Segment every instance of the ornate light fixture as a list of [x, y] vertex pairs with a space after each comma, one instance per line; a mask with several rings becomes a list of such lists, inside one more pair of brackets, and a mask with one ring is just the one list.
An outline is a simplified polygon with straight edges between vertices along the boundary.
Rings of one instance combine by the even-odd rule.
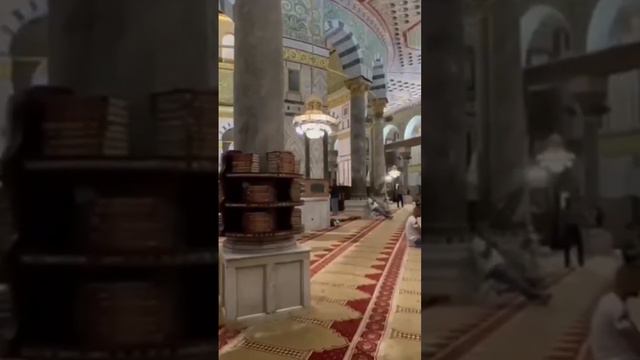
[[572, 167], [575, 160], [575, 155], [565, 149], [563, 140], [561, 136], [557, 134], [554, 134], [549, 138], [547, 147], [543, 152], [536, 157], [538, 164], [543, 168], [554, 174], [559, 174]]
[[392, 178], [398, 178], [401, 174], [401, 173], [394, 164], [391, 169], [388, 173]]
[[332, 133], [333, 129], [338, 124], [338, 120], [326, 114], [322, 110], [322, 102], [318, 99], [314, 98], [307, 102], [305, 113], [298, 115], [293, 118], [293, 125], [299, 135], [305, 135], [311, 139], [318, 139], [324, 136], [325, 132], [329, 135]]

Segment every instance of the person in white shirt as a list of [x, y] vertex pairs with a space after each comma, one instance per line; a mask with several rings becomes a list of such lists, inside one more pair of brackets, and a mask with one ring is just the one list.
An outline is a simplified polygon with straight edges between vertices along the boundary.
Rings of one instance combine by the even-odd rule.
[[421, 244], [421, 209], [419, 206], [415, 206], [413, 210], [413, 214], [407, 219], [405, 226], [405, 236], [410, 246], [416, 246]]
[[509, 269], [504, 259], [500, 253], [479, 234], [473, 236], [471, 247], [479, 269], [487, 280], [492, 280], [506, 286], [511, 290], [518, 292], [530, 301], [547, 305], [551, 298], [551, 294], [542, 293], [530, 286], [525, 279], [517, 275], [517, 273]]
[[640, 292], [640, 267], [626, 264], [620, 267], [616, 275], [615, 286], [614, 290], [604, 295], [600, 300], [592, 316], [590, 331], [590, 343], [594, 360], [640, 360], [640, 333], [630, 317], [627, 305], [627, 300], [638, 296]]

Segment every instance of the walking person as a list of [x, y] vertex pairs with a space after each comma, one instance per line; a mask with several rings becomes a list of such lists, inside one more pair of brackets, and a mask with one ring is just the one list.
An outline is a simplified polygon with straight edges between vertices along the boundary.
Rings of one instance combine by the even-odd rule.
[[[404, 201], [402, 191], [400, 191], [399, 188], [396, 192], [396, 200], [398, 209], [400, 209], [404, 207]], [[400, 185], [395, 185], [398, 186]]]
[[618, 269], [615, 280], [614, 289], [601, 298], [591, 319], [590, 334], [590, 344], [594, 360], [640, 360], [640, 333], [637, 326], [631, 319], [627, 303], [629, 299], [638, 297], [640, 293], [640, 283], [638, 279], [640, 275], [640, 267], [628, 264], [624, 264]]
[[571, 199], [566, 199], [565, 208], [563, 212], [563, 217], [561, 239], [564, 254], [565, 268], [572, 268], [572, 259], [571, 252], [574, 247], [576, 248], [578, 265], [583, 268], [584, 264], [584, 245], [582, 233], [580, 225], [580, 215], [576, 206], [572, 203]]

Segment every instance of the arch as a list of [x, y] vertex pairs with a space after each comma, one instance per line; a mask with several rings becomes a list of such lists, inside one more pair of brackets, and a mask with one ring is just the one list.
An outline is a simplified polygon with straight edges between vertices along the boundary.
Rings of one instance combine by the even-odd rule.
[[396, 125], [391, 124], [387, 124], [383, 129], [383, 141], [386, 145], [389, 142], [393, 142], [398, 141], [400, 137], [400, 132]]
[[384, 70], [384, 65], [381, 57], [378, 56], [374, 62], [372, 68], [373, 68], [372, 85], [370, 90], [372, 91], [375, 98], [382, 99], [387, 99], [386, 80], [386, 74]]
[[[521, 57], [521, 62], [523, 66], [527, 65], [528, 52], [532, 47], [542, 45], [549, 45], [553, 41], [554, 31], [558, 29], [564, 29], [570, 36], [571, 32], [569, 23], [564, 15], [558, 10], [548, 5], [534, 5], [526, 11], [520, 20], [520, 35]], [[545, 42], [548, 44], [539, 44]]]
[[222, 139], [225, 133], [228, 131], [232, 130], [234, 127], [233, 122], [229, 121], [230, 122], [220, 122], [221, 124], [219, 128], [219, 140], [222, 141]]
[[640, 4], [634, 0], [600, 0], [594, 8], [588, 28], [586, 50], [589, 52], [600, 50], [616, 45], [617, 41], [612, 36], [621, 14], [627, 14], [640, 11]]
[[16, 35], [23, 26], [37, 19], [46, 17], [48, 13], [48, 0], [22, 0], [19, 4], [11, 13], [11, 16], [7, 18], [5, 22], [0, 25], [0, 52], [7, 54], [11, 53], [11, 48], [14, 36]]
[[338, 55], [344, 71], [348, 79], [360, 77], [368, 78], [366, 69], [364, 64], [362, 51], [355, 37], [351, 31], [342, 21], [336, 20], [328, 20], [325, 24], [326, 43], [328, 47], [334, 49]]
[[409, 121], [405, 129], [404, 136], [404, 140], [409, 139], [414, 137], [419, 136], [419, 135], [421, 131], [421, 115], [416, 115]]

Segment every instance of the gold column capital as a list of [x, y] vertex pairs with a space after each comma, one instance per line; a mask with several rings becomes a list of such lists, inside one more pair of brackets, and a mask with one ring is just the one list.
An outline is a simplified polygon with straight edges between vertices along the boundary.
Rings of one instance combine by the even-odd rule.
[[358, 78], [350, 79], [345, 81], [345, 85], [351, 92], [352, 96], [364, 95], [369, 89], [371, 85], [369, 81], [361, 77], [356, 77]]
[[384, 110], [388, 102], [389, 101], [385, 98], [376, 98], [371, 101], [372, 108], [374, 113], [375, 118], [382, 118], [384, 114]]

